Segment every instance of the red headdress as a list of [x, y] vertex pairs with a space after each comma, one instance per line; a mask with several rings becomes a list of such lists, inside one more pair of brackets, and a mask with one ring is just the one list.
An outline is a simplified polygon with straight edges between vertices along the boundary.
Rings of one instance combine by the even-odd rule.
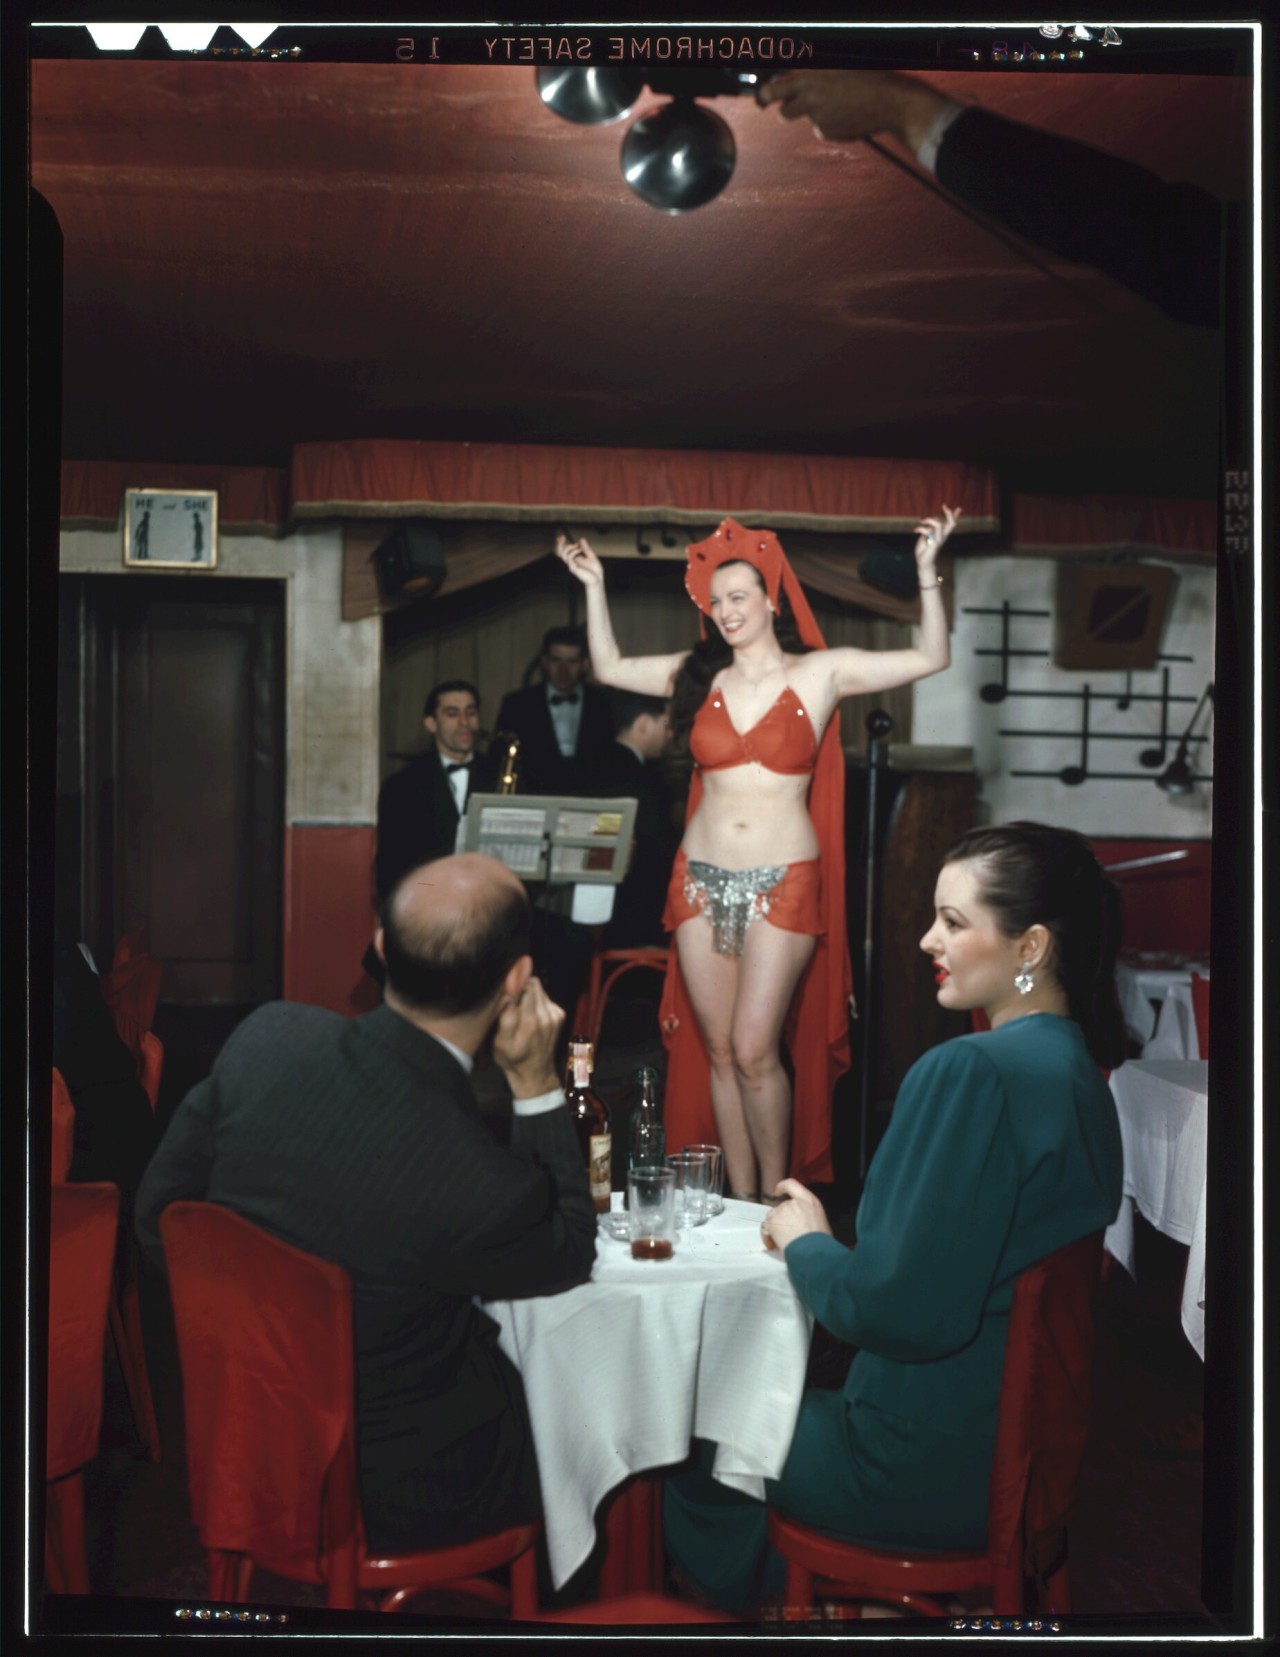
[[[849, 1010], [852, 982], [845, 915], [844, 772], [838, 716], [830, 718], [821, 741], [808, 804], [821, 846], [824, 931], [796, 991], [785, 1028], [795, 1070], [790, 1174], [808, 1182], [829, 1182], [833, 1177], [831, 1157], [831, 1098], [836, 1079], [850, 1066]], [[675, 1145], [716, 1141], [717, 1131], [711, 1107], [709, 1062], [680, 971], [673, 938], [660, 1016], [668, 1057], [666, 1108], [668, 1143]], [[758, 571], [776, 608], [780, 590], [787, 596], [801, 640], [814, 649], [826, 645], [800, 585], [774, 532], [748, 528], [726, 517], [709, 538], [689, 546], [685, 587], [705, 618], [710, 617], [710, 581], [715, 570], [728, 562], [745, 561]], [[691, 820], [702, 799], [701, 774], [694, 769], [685, 820]]]
[[799, 583], [776, 535], [770, 529], [749, 529], [728, 516], [708, 538], [688, 546], [685, 585], [690, 597], [707, 618], [711, 616], [710, 580], [716, 569], [730, 562], [747, 562], [760, 574], [770, 601], [776, 608], [780, 589], [786, 593], [802, 641], [814, 648], [823, 648], [825, 643]]

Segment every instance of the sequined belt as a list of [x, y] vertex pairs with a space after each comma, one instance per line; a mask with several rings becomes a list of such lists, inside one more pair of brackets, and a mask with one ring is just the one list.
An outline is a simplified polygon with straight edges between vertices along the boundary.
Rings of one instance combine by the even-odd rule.
[[772, 891], [787, 873], [787, 865], [728, 870], [710, 863], [688, 860], [683, 888], [684, 896], [690, 907], [706, 915], [712, 926], [714, 951], [724, 955], [740, 956], [743, 952], [746, 930], [753, 919], [768, 915]]

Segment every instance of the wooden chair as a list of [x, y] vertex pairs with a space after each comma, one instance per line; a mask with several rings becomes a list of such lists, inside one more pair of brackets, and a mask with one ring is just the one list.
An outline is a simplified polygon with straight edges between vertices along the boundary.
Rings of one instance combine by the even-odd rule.
[[[524, 1620], [538, 1611], [534, 1546], [541, 1525], [524, 1525], [452, 1546], [387, 1556], [372, 1555], [365, 1545], [356, 1471], [355, 1375], [351, 1282], [344, 1269], [285, 1244], [227, 1208], [182, 1200], [165, 1208], [159, 1225], [168, 1268], [183, 1379], [189, 1483], [193, 1517], [209, 1556], [209, 1595], [214, 1600], [244, 1602], [256, 1565], [287, 1578], [325, 1586], [329, 1607], [398, 1610], [419, 1590], [446, 1587], [467, 1592]], [[509, 1564], [511, 1591], [479, 1575]]]
[[1025, 1270], [1016, 1282], [1009, 1322], [989, 1492], [987, 1548], [930, 1553], [868, 1547], [826, 1536], [771, 1509], [769, 1537], [787, 1561], [786, 1596], [788, 1605], [813, 1605], [816, 1597], [900, 1604], [921, 1615], [941, 1618], [951, 1613], [936, 1596], [987, 1595], [995, 1616], [1019, 1616], [1026, 1610], [1026, 1580], [1036, 1580], [1040, 1612], [1057, 1616], [1070, 1610], [1065, 1534], [1090, 1420], [1093, 1347], [1092, 1295], [1099, 1275], [1100, 1232], [1066, 1246]]
[[120, 1194], [115, 1184], [60, 1184], [51, 1188], [46, 1467], [45, 1578], [50, 1592], [87, 1594], [90, 1590], [85, 1544], [82, 1468], [97, 1452], [102, 1412], [105, 1328]]
[[579, 997], [574, 1017], [574, 1032], [582, 1034], [594, 1044], [598, 1042], [608, 995], [618, 980], [625, 974], [638, 968], [646, 968], [666, 975], [669, 952], [664, 946], [638, 946], [633, 948], [604, 949], [596, 951], [591, 960], [587, 986]]

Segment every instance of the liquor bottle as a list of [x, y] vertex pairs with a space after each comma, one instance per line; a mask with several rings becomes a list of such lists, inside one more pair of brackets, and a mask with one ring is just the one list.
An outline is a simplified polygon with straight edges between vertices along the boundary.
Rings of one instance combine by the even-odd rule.
[[629, 1132], [629, 1169], [633, 1170], [642, 1167], [662, 1168], [665, 1164], [665, 1133], [658, 1106], [658, 1074], [651, 1066], [642, 1066], [635, 1072], [634, 1081], [639, 1090], [640, 1098], [632, 1114]]
[[604, 1214], [610, 1210], [612, 1179], [612, 1145], [609, 1112], [604, 1102], [590, 1085], [593, 1062], [593, 1044], [583, 1036], [573, 1036], [570, 1041], [565, 1088], [566, 1100], [574, 1119], [596, 1211]]

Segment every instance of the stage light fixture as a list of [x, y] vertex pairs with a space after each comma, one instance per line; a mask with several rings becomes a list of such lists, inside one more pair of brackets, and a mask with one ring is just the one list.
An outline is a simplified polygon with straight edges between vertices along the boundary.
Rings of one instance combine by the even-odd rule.
[[1195, 780], [1189, 760], [1190, 743], [1196, 722], [1207, 701], [1213, 701], [1213, 684], [1209, 683], [1196, 705], [1186, 730], [1180, 740], [1174, 758], [1155, 780], [1157, 787], [1169, 795], [1184, 796], [1193, 792]]
[[382, 598], [388, 601], [403, 598], [423, 599], [432, 596], [443, 584], [447, 573], [443, 543], [434, 527], [425, 520], [400, 520], [371, 554]]
[[732, 131], [720, 117], [696, 103], [696, 99], [751, 93], [769, 76], [719, 67], [635, 71], [543, 68], [535, 71], [540, 98], [556, 113], [579, 124], [607, 124], [628, 113], [645, 87], [671, 101], [643, 114], [629, 127], [622, 144], [621, 167], [626, 184], [642, 199], [660, 211], [676, 214], [701, 206], [721, 192], [732, 175], [737, 156]]
[[630, 112], [645, 85], [644, 72], [594, 68], [561, 69], [544, 67], [536, 71], [537, 88], [542, 101], [559, 116], [576, 124], [601, 125], [617, 121]]

